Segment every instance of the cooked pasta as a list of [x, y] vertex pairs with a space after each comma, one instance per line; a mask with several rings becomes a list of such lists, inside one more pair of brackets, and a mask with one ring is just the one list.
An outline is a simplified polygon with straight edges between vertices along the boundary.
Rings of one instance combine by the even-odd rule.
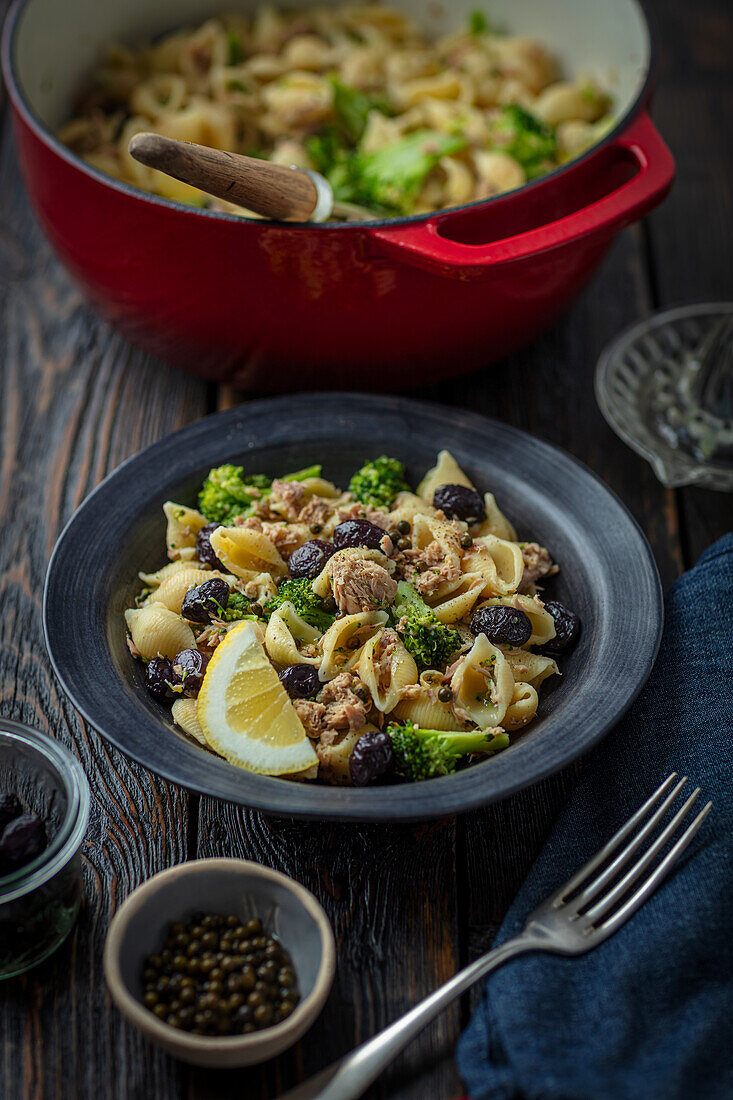
[[432, 41], [403, 14], [382, 4], [348, 4], [287, 12], [263, 6], [251, 17], [229, 13], [140, 46], [111, 45], [80, 97], [76, 114], [60, 131], [60, 139], [100, 171], [162, 197], [237, 214], [248, 213], [136, 162], [126, 148], [134, 134], [146, 131], [322, 172], [328, 177], [347, 217], [419, 214], [460, 205], [515, 189], [582, 152], [601, 137], [611, 120], [609, 98], [588, 75], [566, 80], [548, 50], [537, 40], [497, 32], [480, 12], [474, 12], [467, 27]]
[[[273, 479], [230, 464], [211, 470], [201, 489], [197, 508], [166, 502], [168, 564], [153, 572], [138, 574], [145, 587], [125, 616], [131, 653], [146, 664], [145, 681], [153, 695], [172, 706], [173, 721], [193, 739], [213, 748], [204, 713], [196, 710], [199, 691], [206, 695], [208, 662], [233, 629], [248, 619], [255, 633], [247, 645], [262, 647], [255, 668], [266, 670], [268, 683], [234, 667], [236, 703], [226, 701], [232, 723], [239, 714], [286, 712], [317, 765], [301, 763], [291, 779], [346, 783], [378, 778], [377, 758], [403, 779], [432, 778], [501, 750], [538, 713], [540, 685], [560, 672], [555, 657], [576, 642], [579, 626], [577, 615], [553, 600], [546, 601], [537, 585], [558, 572], [547, 550], [535, 542], [521, 542], [489, 491], [482, 496], [449, 452], [442, 451], [413, 494], [400, 461], [382, 455], [355, 472], [345, 493], [320, 477], [320, 467]], [[191, 553], [190, 561], [178, 558], [182, 547]]]

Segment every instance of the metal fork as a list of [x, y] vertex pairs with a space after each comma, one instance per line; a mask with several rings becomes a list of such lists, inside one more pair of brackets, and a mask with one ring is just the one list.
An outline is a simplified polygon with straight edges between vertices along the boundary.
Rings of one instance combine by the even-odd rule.
[[[476, 982], [515, 956], [532, 951], [545, 951], [566, 955], [579, 955], [591, 950], [617, 931], [656, 889], [696, 834], [713, 803], [708, 802], [680, 833], [680, 829], [701, 792], [698, 786], [653, 839], [650, 839], [687, 780], [672, 774], [592, 859], [530, 914], [522, 932], [468, 966], [400, 1018], [338, 1062], [283, 1096], [280, 1100], [356, 1100], [403, 1049], [435, 1017]], [[637, 852], [639, 857], [622, 873]]]

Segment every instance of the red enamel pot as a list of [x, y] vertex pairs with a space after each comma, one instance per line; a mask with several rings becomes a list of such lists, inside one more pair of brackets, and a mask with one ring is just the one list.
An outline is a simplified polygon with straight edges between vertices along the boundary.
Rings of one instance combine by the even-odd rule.
[[[565, 310], [594, 272], [615, 234], [663, 200], [675, 174], [673, 158], [645, 111], [650, 89], [651, 48], [646, 19], [635, 0], [491, 0], [492, 18], [501, 26], [536, 37], [551, 48], [567, 73], [592, 72], [612, 91], [618, 123], [608, 136], [578, 159], [511, 193], [435, 214], [354, 225], [285, 225], [214, 214], [146, 194], [92, 169], [58, 142], [53, 133], [65, 119], [74, 93], [107, 42], [152, 36], [227, 7], [216, 0], [94, 0], [16, 0], [3, 31], [3, 68], [12, 107], [20, 163], [36, 213], [58, 255], [100, 313], [131, 340], [156, 355], [205, 378], [263, 390], [315, 387], [391, 389], [423, 384], [492, 362], [530, 342]], [[461, 24], [476, 0], [453, 0], [449, 9], [403, 0], [397, 3], [431, 32], [443, 33]]]

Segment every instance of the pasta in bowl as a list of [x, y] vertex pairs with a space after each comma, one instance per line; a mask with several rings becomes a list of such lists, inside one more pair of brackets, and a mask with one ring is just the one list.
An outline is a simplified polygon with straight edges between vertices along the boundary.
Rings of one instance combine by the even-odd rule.
[[221, 15], [139, 47], [111, 45], [78, 102], [76, 113], [59, 131], [60, 139], [94, 168], [159, 196], [235, 215], [248, 212], [138, 163], [127, 150], [134, 134], [151, 129], [162, 135], [318, 171], [326, 175], [346, 217], [415, 215], [466, 204], [516, 189], [581, 154], [612, 128], [611, 99], [590, 75], [564, 75], [550, 49], [531, 37], [509, 35], [493, 28], [481, 10], [473, 11], [462, 28], [432, 39], [405, 14], [384, 4], [349, 4], [284, 11], [262, 6], [250, 17], [242, 13]]
[[556, 658], [572, 648], [580, 633], [580, 618], [558, 600], [543, 600], [540, 586], [559, 571], [547, 550], [536, 542], [521, 542], [490, 491], [480, 494], [450, 452], [444, 449], [413, 492], [401, 461], [384, 455], [368, 461], [352, 475], [346, 492], [324, 478], [318, 465], [275, 479], [227, 463], [211, 469], [198, 494], [197, 508], [169, 501], [164, 506], [168, 562], [152, 573], [140, 572], [143, 589], [125, 615], [130, 653], [145, 664], [145, 684], [155, 698], [171, 706], [173, 720], [188, 736], [238, 766], [262, 774], [339, 785], [434, 779], [504, 750], [537, 713], [540, 685], [560, 672]]

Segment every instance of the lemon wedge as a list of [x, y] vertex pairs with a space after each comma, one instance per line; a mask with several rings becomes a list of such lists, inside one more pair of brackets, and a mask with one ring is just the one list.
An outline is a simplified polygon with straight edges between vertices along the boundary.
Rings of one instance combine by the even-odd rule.
[[307, 770], [319, 762], [296, 711], [251, 624], [244, 622], [229, 631], [214, 653], [206, 671], [198, 700], [198, 715], [205, 738], [210, 747], [233, 764], [261, 774], [286, 775]]

